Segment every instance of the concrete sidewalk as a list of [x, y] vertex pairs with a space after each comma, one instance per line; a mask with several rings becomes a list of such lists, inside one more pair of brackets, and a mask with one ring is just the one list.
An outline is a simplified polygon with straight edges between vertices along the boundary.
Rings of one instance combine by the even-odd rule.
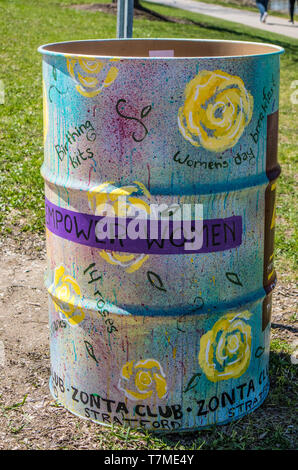
[[293, 38], [298, 39], [298, 25], [289, 23], [287, 19], [270, 15], [270, 10], [269, 12], [266, 23], [261, 23], [259, 18], [260, 16], [257, 7], [255, 12], [227, 7], [214, 4], [208, 4], [191, 0], [146, 0], [149, 2], [178, 8], [190, 11], [233, 22], [283, 35]]

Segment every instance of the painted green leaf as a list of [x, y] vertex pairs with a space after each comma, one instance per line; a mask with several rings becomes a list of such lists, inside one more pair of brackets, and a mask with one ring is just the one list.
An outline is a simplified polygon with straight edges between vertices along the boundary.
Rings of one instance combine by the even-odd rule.
[[88, 355], [94, 360], [97, 364], [98, 362], [95, 356], [94, 349], [92, 345], [92, 344], [87, 341], [84, 341]]
[[230, 272], [226, 272], [226, 276], [229, 281], [234, 284], [238, 285], [243, 286], [243, 285], [240, 280], [238, 275], [236, 273]]
[[152, 108], [152, 106], [150, 105], [148, 105], [144, 107], [141, 112], [141, 118], [143, 118], [147, 116], [150, 112]]
[[258, 358], [260, 358], [263, 354], [265, 350], [265, 348], [261, 346], [259, 346], [256, 351], [255, 353], [255, 357]]
[[192, 389], [193, 389], [199, 384], [199, 380], [202, 374], [200, 373], [196, 373], [196, 374], [192, 376], [192, 377], [188, 383], [186, 389], [184, 390], [184, 394]]
[[158, 274], [155, 273], [151, 271], [148, 271], [147, 273], [147, 277], [152, 286], [158, 289], [159, 290], [166, 292], [166, 290], [161, 279]]

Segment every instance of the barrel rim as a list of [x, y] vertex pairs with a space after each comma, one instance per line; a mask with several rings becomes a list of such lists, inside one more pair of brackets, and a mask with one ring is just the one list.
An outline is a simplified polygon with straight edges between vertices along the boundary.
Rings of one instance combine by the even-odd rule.
[[[77, 58], [77, 57], [97, 59], [103, 58], [108, 59], [112, 59], [116, 57], [121, 60], [123, 59], [149, 61], [154, 60], [173, 61], [190, 60], [197, 59], [204, 60], [225, 59], [262, 57], [283, 54], [285, 51], [283, 47], [268, 43], [230, 40], [206, 39], [173, 38], [130, 38], [118, 39], [112, 38], [110, 39], [93, 39], [81, 40], [65, 41], [45, 44], [38, 47], [37, 51], [43, 55], [69, 57]], [[269, 52], [251, 53], [252, 54], [245, 53], [237, 55], [200, 56], [166, 57], [131, 56], [117, 55], [82, 54], [73, 52], [64, 52], [52, 50], [48, 50], [48, 48], [58, 46], [82, 43], [99, 42], [103, 43], [112, 42], [121, 42], [119, 41], [146, 42], [159, 41], [161, 46], [163, 42], [170, 41], [175, 42], [204, 43], [216, 43], [237, 44], [245, 46], [251, 45], [267, 47]]]

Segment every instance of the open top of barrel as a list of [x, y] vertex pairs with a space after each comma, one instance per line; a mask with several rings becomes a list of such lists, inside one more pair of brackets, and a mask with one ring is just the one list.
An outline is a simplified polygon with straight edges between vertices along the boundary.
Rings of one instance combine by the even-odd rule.
[[102, 39], [100, 40], [93, 40], [71, 41], [47, 44], [39, 47], [38, 51], [44, 54], [51, 55], [55, 54], [59, 55], [64, 54], [83, 57], [106, 58], [116, 57], [127, 58], [154, 59], [150, 52], [155, 51], [173, 51], [173, 56], [165, 56], [169, 59], [206, 58], [220, 58], [224, 57], [231, 58], [236, 57], [280, 54], [285, 51], [282, 47], [271, 44], [239, 41], [200, 39]]

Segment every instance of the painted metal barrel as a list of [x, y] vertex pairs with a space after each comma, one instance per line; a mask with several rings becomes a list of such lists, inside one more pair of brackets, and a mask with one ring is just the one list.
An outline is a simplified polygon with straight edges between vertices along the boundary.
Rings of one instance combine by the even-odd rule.
[[[38, 50], [43, 54], [44, 138], [45, 154], [42, 174], [45, 180], [47, 257], [48, 264], [45, 279], [49, 297], [51, 365], [50, 389], [53, 396], [73, 413], [100, 423], [167, 432], [190, 431], [235, 420], [253, 411], [264, 401], [269, 389], [268, 367], [270, 334], [271, 297], [276, 278], [273, 262], [276, 180], [280, 172], [277, 156], [280, 47], [266, 44], [210, 40], [132, 39], [79, 41], [45, 45]], [[137, 230], [139, 220], [151, 221], [152, 207], [162, 208], [157, 217], [157, 230], [161, 229], [161, 219], [170, 221], [165, 236]], [[182, 221], [188, 220], [190, 229], [174, 236], [173, 221], [177, 210]], [[184, 207], [202, 207], [201, 216], [185, 215]], [[114, 219], [116, 232], [104, 230], [102, 221]], [[196, 221], [202, 222], [196, 233]]]

